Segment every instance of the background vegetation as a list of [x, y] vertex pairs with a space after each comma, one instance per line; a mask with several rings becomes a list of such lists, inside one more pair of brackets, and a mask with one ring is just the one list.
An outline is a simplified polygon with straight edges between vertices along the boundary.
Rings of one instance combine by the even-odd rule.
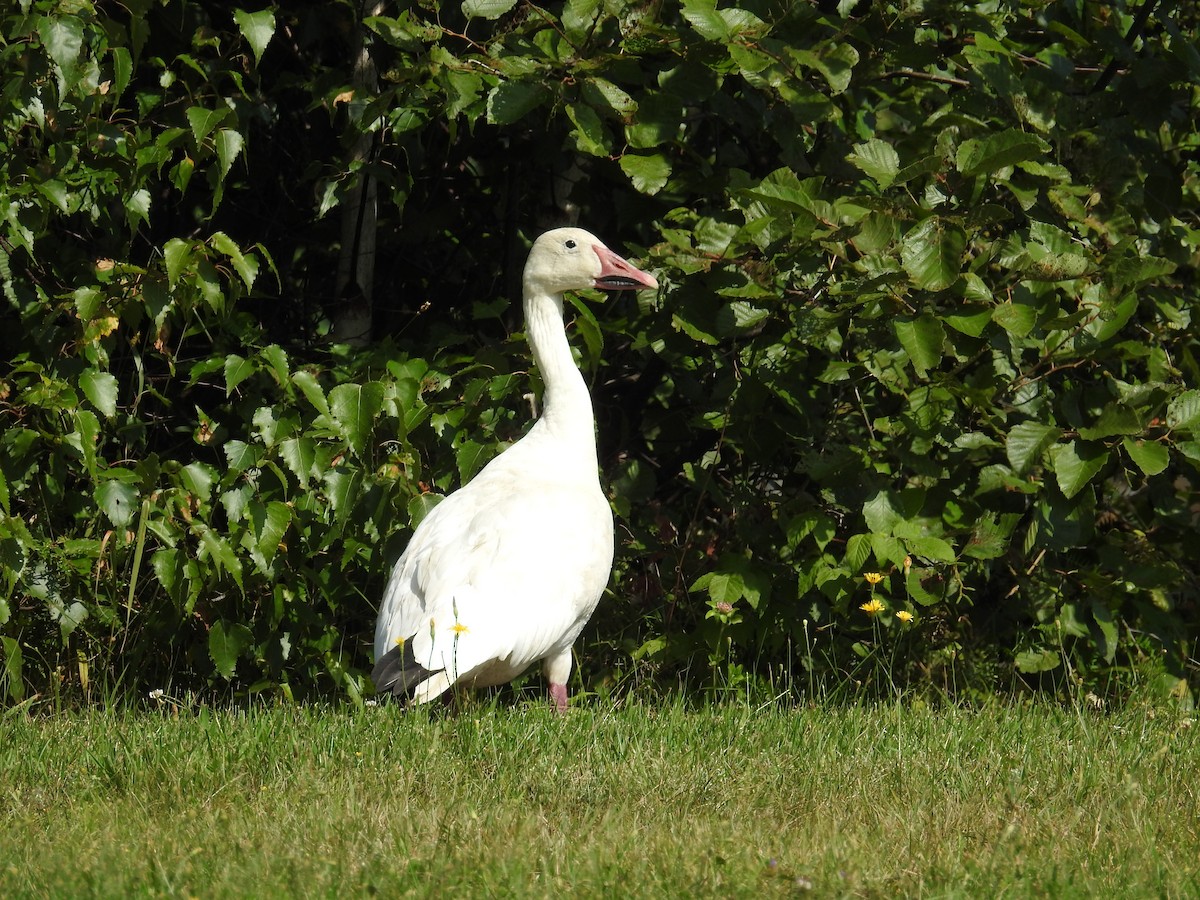
[[976, 2], [759, 3], [478, 0], [455, 3], [274, 2], [252, 10], [197, 0], [19, 0], [0, 17], [0, 683], [7, 698], [157, 688], [363, 695], [374, 609], [390, 565], [435, 497], [458, 486], [529, 425], [531, 380], [515, 287], [528, 241], [545, 227], [575, 220], [657, 272], [661, 293], [576, 306], [572, 330], [596, 399], [602, 464], [619, 523], [617, 573], [582, 648], [583, 683], [600, 692], [671, 679], [715, 689], [853, 693], [910, 688], [960, 696], [1019, 686], [1120, 693], [1136, 680], [1186, 704], [1196, 683], [1200, 392], [1195, 322], [1200, 152], [1195, 6], [1156, 3]]

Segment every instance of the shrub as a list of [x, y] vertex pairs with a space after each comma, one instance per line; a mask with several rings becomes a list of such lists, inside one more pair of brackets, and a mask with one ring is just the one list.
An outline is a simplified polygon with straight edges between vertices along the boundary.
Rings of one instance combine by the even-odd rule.
[[[993, 689], [1014, 683], [1102, 686], [1153, 658], [1164, 689], [1185, 697], [1196, 635], [1196, 468], [1200, 411], [1194, 331], [1199, 57], [1190, 10], [1067, 5], [754, 4], [569, 2], [541, 7], [509, 0], [371, 8], [360, 21], [349, 4], [272, 4], [254, 13], [191, 0], [107, 6], [29, 0], [5, 15], [0, 251], [6, 365], [0, 372], [0, 629], [8, 697], [103, 679], [136, 688], [165, 681], [293, 692], [364, 691], [374, 607], [391, 562], [434, 495], [458, 486], [527, 426], [528, 363], [514, 299], [526, 239], [572, 216], [661, 272], [661, 295], [577, 308], [572, 325], [596, 398], [602, 460], [622, 534], [612, 594], [590, 629], [589, 677], [676, 673], [733, 687], [781, 674], [799, 685]], [[336, 342], [347, 319], [365, 311], [376, 341], [368, 348]], [[348, 275], [367, 244], [378, 264]]]

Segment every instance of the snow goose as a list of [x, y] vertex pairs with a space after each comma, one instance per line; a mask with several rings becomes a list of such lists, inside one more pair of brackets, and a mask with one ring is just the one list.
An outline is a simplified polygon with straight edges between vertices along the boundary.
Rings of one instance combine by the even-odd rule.
[[592, 614], [609, 579], [613, 557], [613, 518], [599, 481], [594, 416], [585, 380], [574, 362], [563, 321], [563, 292], [590, 288], [619, 289], [658, 288], [654, 277], [637, 269], [581, 228], [560, 228], [543, 233], [532, 246], [522, 277], [527, 338], [544, 384], [543, 412], [529, 432], [433, 509], [419, 525], [390, 575], [377, 622], [373, 679], [377, 690], [425, 703], [458, 684], [479, 688], [508, 682], [535, 663], [542, 660], [554, 707], [565, 712], [573, 643]]

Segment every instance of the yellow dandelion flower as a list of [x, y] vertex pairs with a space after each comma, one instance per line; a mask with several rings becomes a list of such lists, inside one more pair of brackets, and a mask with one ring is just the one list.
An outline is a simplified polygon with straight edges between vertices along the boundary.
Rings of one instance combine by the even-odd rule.
[[897, 619], [906, 624], [914, 619], [912, 613], [906, 610], [901, 610], [895, 613]]
[[877, 615], [885, 609], [884, 604], [877, 598], [873, 598], [869, 601], [860, 605], [860, 609], [867, 613], [868, 615], [873, 617]]
[[884, 577], [882, 573], [874, 572], [869, 572], [864, 575], [867, 582], [872, 585], [876, 585], [882, 581]]
[[460, 623], [455, 623], [450, 630], [457, 635], [460, 635], [468, 632], [468, 627]]

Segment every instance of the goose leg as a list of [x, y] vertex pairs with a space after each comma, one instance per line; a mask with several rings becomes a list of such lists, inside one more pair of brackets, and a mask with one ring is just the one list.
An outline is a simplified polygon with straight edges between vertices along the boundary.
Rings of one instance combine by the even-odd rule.
[[555, 706], [558, 713], [563, 714], [567, 712], [568, 706], [568, 694], [566, 685], [552, 683], [549, 688], [549, 695]]
[[549, 696], [559, 713], [566, 713], [568, 706], [568, 694], [566, 683], [570, 674], [572, 663], [572, 650], [569, 648], [557, 655], [546, 659], [544, 667], [545, 674], [549, 683]]

